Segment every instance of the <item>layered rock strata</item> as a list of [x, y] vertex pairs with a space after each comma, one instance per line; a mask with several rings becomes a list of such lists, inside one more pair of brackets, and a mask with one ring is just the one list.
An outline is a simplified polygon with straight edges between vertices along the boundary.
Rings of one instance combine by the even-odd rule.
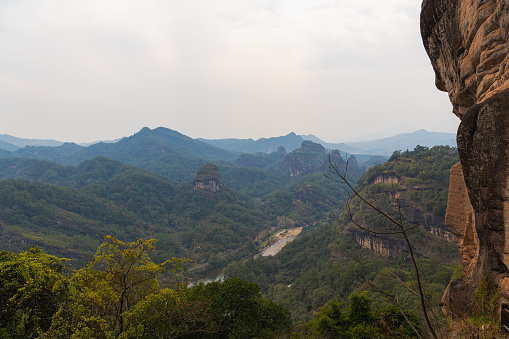
[[448, 93], [454, 112], [461, 120], [457, 138], [463, 176], [462, 182], [459, 166], [451, 171], [451, 195], [448, 208], [448, 223], [462, 252], [463, 277], [451, 282], [444, 296], [445, 310], [453, 317], [469, 316], [475, 309], [475, 293], [482, 278], [487, 276], [494, 287], [500, 287], [499, 300], [499, 310], [509, 302], [509, 197], [508, 173], [509, 165], [509, 64], [508, 50], [509, 26], [509, 2], [500, 0], [423, 0], [421, 14], [421, 32], [425, 49], [429, 56], [435, 72], [437, 88]]

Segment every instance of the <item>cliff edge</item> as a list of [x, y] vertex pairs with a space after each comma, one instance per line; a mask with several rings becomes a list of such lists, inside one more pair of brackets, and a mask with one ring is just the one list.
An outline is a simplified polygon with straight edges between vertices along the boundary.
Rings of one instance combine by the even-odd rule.
[[500, 289], [498, 297], [498, 312], [509, 303], [509, 175], [509, 56], [508, 52], [509, 8], [505, 0], [423, 0], [421, 12], [421, 33], [424, 45], [436, 75], [435, 83], [438, 89], [447, 92], [453, 107], [453, 113], [461, 119], [457, 137], [461, 165], [457, 165], [451, 170], [450, 193], [447, 215], [447, 224], [454, 235], [462, 256], [462, 277], [451, 282], [444, 295], [444, 311], [453, 317], [469, 316], [475, 309], [475, 294], [482, 278], [487, 276], [492, 286]]

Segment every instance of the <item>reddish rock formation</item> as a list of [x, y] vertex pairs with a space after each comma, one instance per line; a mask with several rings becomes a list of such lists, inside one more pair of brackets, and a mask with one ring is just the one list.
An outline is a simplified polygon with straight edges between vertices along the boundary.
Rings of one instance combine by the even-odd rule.
[[380, 175], [374, 178], [372, 184], [395, 184], [400, 182], [400, 179], [395, 173], [391, 172], [389, 173], [383, 173]]
[[453, 240], [460, 249], [462, 269], [462, 275], [465, 277], [470, 277], [476, 262], [478, 253], [478, 241], [477, 232], [475, 232], [475, 214], [469, 199], [466, 186], [461, 165], [462, 164], [458, 163], [451, 168], [451, 172], [446, 216], [445, 217], [447, 226], [453, 235]]
[[[501, 288], [499, 299], [500, 306], [509, 302], [509, 187], [508, 183], [509, 155], [509, 63], [508, 55], [509, 7], [504, 0], [423, 0], [421, 14], [421, 32], [424, 45], [435, 71], [437, 88], [448, 93], [455, 113], [461, 120], [457, 138], [464, 179], [472, 210], [468, 208], [458, 169], [452, 171], [451, 184], [452, 200], [464, 205], [456, 208], [453, 203], [448, 207], [449, 223], [458, 240], [463, 259], [464, 276], [451, 282], [444, 296], [445, 307], [452, 316], [470, 315], [475, 309], [474, 295], [483, 276], [487, 274], [491, 283]], [[472, 219], [468, 216], [473, 209]], [[471, 228], [469, 223], [474, 223], [475, 227]]]

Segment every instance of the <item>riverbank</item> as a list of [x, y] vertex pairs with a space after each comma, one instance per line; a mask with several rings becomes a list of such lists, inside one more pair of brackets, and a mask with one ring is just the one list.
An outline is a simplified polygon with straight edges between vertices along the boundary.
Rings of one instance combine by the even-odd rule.
[[263, 250], [260, 254], [262, 256], [272, 256], [278, 253], [287, 243], [292, 241], [298, 236], [302, 233], [303, 227], [298, 227], [290, 229], [281, 232], [276, 235], [277, 241], [273, 244]]
[[[273, 236], [276, 242], [271, 245], [267, 247], [253, 257], [255, 258], [259, 256], [272, 256], [276, 254], [288, 243], [292, 241], [299, 236], [303, 232], [305, 227], [298, 227], [289, 229], [282, 230]], [[216, 281], [223, 282], [225, 278], [224, 273], [224, 268], [210, 272], [205, 275], [196, 278], [195, 280], [188, 282], [187, 287], [191, 287], [200, 283], [204, 283], [205, 284]]]

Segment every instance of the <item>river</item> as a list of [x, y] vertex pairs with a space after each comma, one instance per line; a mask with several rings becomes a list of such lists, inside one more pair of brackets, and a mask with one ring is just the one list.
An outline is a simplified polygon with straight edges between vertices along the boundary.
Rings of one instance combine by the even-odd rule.
[[[278, 238], [277, 242], [266, 248], [262, 251], [254, 256], [254, 258], [261, 256], [272, 256], [278, 253], [287, 243], [292, 241], [301, 234], [305, 227], [297, 227], [291, 229], [280, 232], [276, 237]], [[213, 271], [198, 279], [193, 281], [189, 282], [187, 286], [189, 288], [196, 285], [200, 283], [208, 284], [209, 283], [218, 281], [220, 282], [224, 281], [225, 277], [224, 272], [225, 268]], [[316, 227], [316, 225], [311, 226], [306, 226], [311, 229]]]
[[217, 270], [210, 272], [204, 276], [196, 280], [189, 282], [187, 286], [188, 288], [192, 287], [201, 283], [206, 284], [217, 281], [220, 282], [224, 281], [225, 278], [224, 273], [224, 267], [223, 269]]

